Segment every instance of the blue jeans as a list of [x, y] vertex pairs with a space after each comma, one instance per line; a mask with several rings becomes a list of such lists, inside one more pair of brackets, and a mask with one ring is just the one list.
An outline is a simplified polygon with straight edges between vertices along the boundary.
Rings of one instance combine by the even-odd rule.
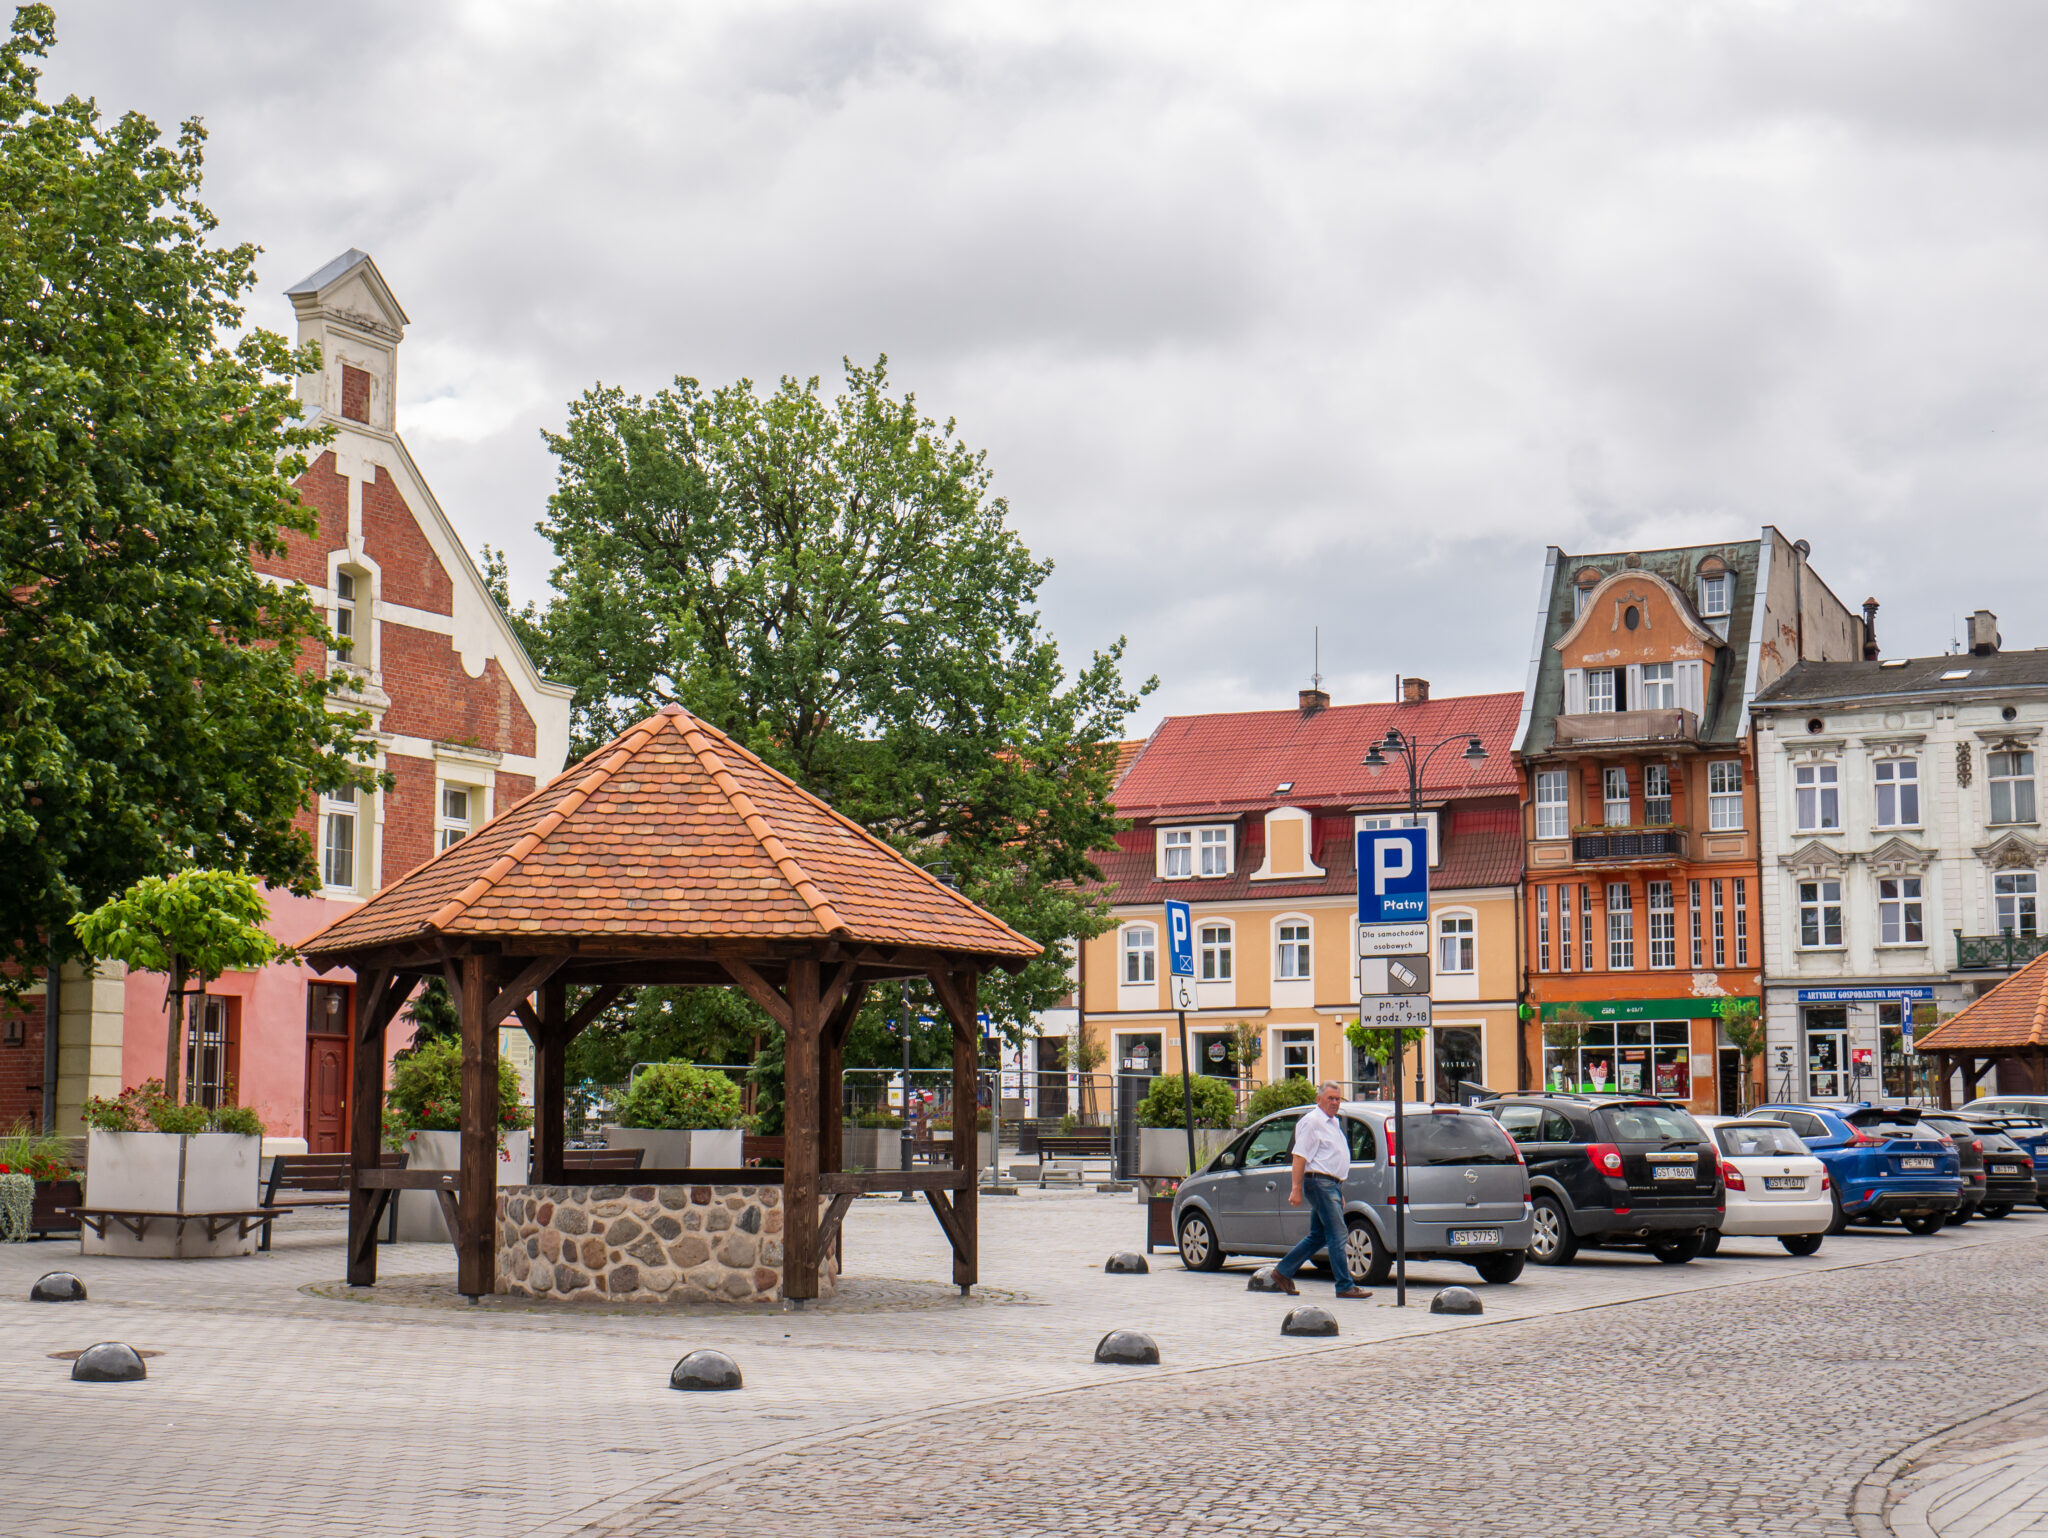
[[1304, 1202], [1310, 1208], [1311, 1222], [1308, 1233], [1275, 1267], [1277, 1274], [1290, 1279], [1320, 1249], [1326, 1249], [1337, 1291], [1348, 1291], [1355, 1285], [1349, 1273], [1345, 1251], [1347, 1231], [1342, 1212], [1341, 1183], [1331, 1176], [1311, 1172], [1304, 1177]]

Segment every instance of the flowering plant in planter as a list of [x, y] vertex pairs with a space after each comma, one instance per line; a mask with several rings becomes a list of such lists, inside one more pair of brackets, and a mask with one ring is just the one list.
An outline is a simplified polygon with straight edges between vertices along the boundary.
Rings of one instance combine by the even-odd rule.
[[[394, 1060], [384, 1120], [386, 1143], [403, 1142], [419, 1131], [459, 1131], [461, 1123], [461, 1045], [455, 1040], [429, 1040]], [[518, 1076], [509, 1060], [500, 1058], [496, 1121], [502, 1149], [504, 1132], [530, 1129], [534, 1117], [530, 1108], [520, 1103]]]
[[24, 1174], [37, 1183], [72, 1180], [77, 1174], [68, 1162], [68, 1145], [65, 1139], [32, 1131], [24, 1122], [0, 1137], [0, 1173]]
[[212, 1132], [261, 1137], [265, 1126], [252, 1108], [235, 1105], [212, 1107], [181, 1104], [170, 1098], [162, 1080], [152, 1079], [122, 1090], [117, 1097], [91, 1097], [81, 1111], [88, 1128], [103, 1132], [153, 1132], [174, 1135], [189, 1135]]

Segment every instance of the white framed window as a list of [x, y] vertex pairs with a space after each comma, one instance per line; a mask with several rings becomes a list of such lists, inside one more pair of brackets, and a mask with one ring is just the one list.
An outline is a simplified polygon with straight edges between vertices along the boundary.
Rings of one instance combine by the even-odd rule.
[[1674, 882], [1667, 880], [1648, 881], [1646, 890], [1648, 921], [1648, 965], [1654, 969], [1671, 969], [1677, 966]]
[[2033, 872], [2003, 873], [1994, 876], [1994, 896], [1995, 918], [1998, 929], [2003, 934], [2029, 936], [2038, 935], [2037, 892], [2038, 878]]
[[1122, 983], [1126, 986], [1141, 986], [1156, 983], [1156, 931], [1151, 925], [1128, 925], [1123, 931], [1123, 956]]
[[1228, 982], [1234, 980], [1234, 930], [1230, 924], [1205, 924], [1199, 927], [1199, 979], [1204, 982]]
[[1361, 814], [1354, 817], [1354, 828], [1359, 831], [1388, 828], [1421, 826], [1427, 830], [1428, 862], [1433, 868], [1439, 863], [1438, 812], [1428, 811], [1415, 816], [1404, 814]]
[[1609, 767], [1602, 770], [1603, 804], [1603, 819], [1605, 826], [1629, 826], [1631, 808], [1630, 793], [1626, 769], [1622, 767]]
[[1672, 820], [1672, 795], [1670, 769], [1667, 764], [1649, 763], [1644, 767], [1644, 793], [1645, 811], [1644, 820], [1646, 825], [1669, 825]]
[[1315, 1080], [1317, 1076], [1316, 1063], [1316, 1032], [1312, 1029], [1277, 1029], [1275, 1058], [1277, 1078]]
[[1689, 917], [1691, 964], [1694, 970], [1703, 970], [1705, 966], [1705, 953], [1703, 932], [1702, 897], [1702, 884], [1700, 880], [1694, 879], [1689, 882]]
[[336, 573], [332, 625], [335, 643], [331, 650], [345, 659], [351, 657], [357, 635], [357, 579], [351, 571], [341, 570]]
[[1232, 867], [1232, 828], [1226, 827], [1205, 827], [1197, 830], [1199, 849], [1199, 871], [1203, 877], [1228, 876]]
[[1922, 891], [1922, 878], [1879, 878], [1879, 897], [1880, 941], [1887, 945], [1916, 945], [1924, 943]]
[[1742, 828], [1742, 765], [1740, 760], [1710, 761], [1708, 768], [1709, 830], [1738, 830]]
[[1608, 883], [1607, 894], [1608, 967], [1612, 971], [1632, 970], [1634, 966], [1634, 931], [1631, 887], [1625, 882]]
[[1538, 770], [1535, 776], [1536, 834], [1537, 839], [1561, 839], [1570, 835], [1568, 771], [1561, 769]]
[[1277, 955], [1276, 960], [1276, 978], [1283, 981], [1302, 981], [1312, 977], [1311, 945], [1311, 924], [1305, 920], [1286, 920], [1276, 926]]
[[437, 821], [437, 848], [444, 850], [465, 837], [474, 829], [472, 814], [478, 803], [479, 792], [470, 787], [443, 783], [441, 788], [439, 813]]
[[1161, 830], [1162, 874], [1165, 879], [1184, 879], [1193, 877], [1193, 830], [1188, 828], [1169, 828]]
[[1642, 696], [1637, 706], [1644, 709], [1678, 708], [1678, 688], [1674, 663], [1644, 664], [1640, 669]]
[[1437, 965], [1439, 973], [1472, 973], [1475, 969], [1475, 952], [1476, 938], [1474, 917], [1466, 914], [1447, 913], [1438, 918], [1438, 952]]
[[1747, 879], [1738, 877], [1732, 880], [1735, 936], [1735, 964], [1739, 967], [1746, 967], [1749, 963], [1747, 888]]
[[1810, 764], [1795, 767], [1794, 773], [1796, 826], [1799, 831], [1840, 831], [1839, 768], [1833, 764]]
[[1877, 760], [1873, 766], [1876, 811], [1875, 826], [1883, 828], [1911, 828], [1920, 825], [1918, 764], [1915, 758], [1892, 758]]
[[1572, 903], [1572, 887], [1568, 884], [1562, 884], [1557, 888], [1559, 907], [1559, 953], [1560, 971], [1569, 972], [1573, 970], [1573, 949], [1574, 925]]
[[324, 885], [330, 889], [353, 891], [358, 888], [357, 841], [358, 804], [356, 791], [349, 787], [328, 794], [323, 798], [322, 831], [322, 873]]
[[2036, 813], [2033, 751], [2002, 751], [1987, 753], [1987, 775], [1990, 791], [1991, 823], [2035, 823]]
[[1551, 887], [1540, 886], [1535, 889], [1537, 904], [1538, 970], [1544, 972], [1551, 971]]
[[1618, 709], [1615, 684], [1616, 675], [1613, 669], [1588, 670], [1585, 675], [1586, 711], [1590, 713], [1612, 713]]
[[1822, 879], [1799, 882], [1800, 947], [1805, 948], [1840, 948], [1843, 943], [1841, 896], [1842, 885], [1839, 879]]
[[1723, 620], [1723, 626], [1716, 632], [1726, 637], [1725, 620], [1732, 613], [1733, 575], [1725, 571], [1702, 573], [1699, 579], [1699, 610], [1702, 618]]
[[1727, 965], [1726, 883], [1724, 877], [1711, 879], [1713, 964], [1717, 970]]

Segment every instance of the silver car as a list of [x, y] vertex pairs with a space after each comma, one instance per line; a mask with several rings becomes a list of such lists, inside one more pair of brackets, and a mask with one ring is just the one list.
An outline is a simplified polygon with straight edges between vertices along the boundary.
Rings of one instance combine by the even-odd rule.
[[[1403, 1115], [1408, 1194], [1406, 1245], [1410, 1259], [1446, 1259], [1472, 1264], [1487, 1283], [1510, 1283], [1520, 1274], [1531, 1239], [1530, 1187], [1520, 1151], [1490, 1115], [1457, 1107], [1416, 1107]], [[1280, 1257], [1309, 1232], [1310, 1208], [1288, 1205], [1294, 1125], [1307, 1106], [1277, 1112], [1248, 1128], [1199, 1173], [1181, 1182], [1174, 1206], [1175, 1233], [1183, 1262], [1189, 1269], [1214, 1271], [1231, 1255]], [[1388, 1149], [1393, 1107], [1385, 1102], [1349, 1102], [1338, 1109], [1351, 1145], [1352, 1164], [1342, 1190], [1347, 1226], [1346, 1258], [1349, 1272], [1362, 1286], [1382, 1283], [1394, 1264], [1393, 1179]]]

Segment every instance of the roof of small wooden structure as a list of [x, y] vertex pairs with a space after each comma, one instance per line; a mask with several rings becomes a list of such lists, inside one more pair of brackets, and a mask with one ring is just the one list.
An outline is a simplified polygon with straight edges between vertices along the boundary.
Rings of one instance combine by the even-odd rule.
[[1915, 1051], [1986, 1054], [2048, 1049], [2048, 952], [2044, 954], [1934, 1028], [1915, 1036]]
[[[566, 953], [589, 962], [588, 982], [618, 977], [621, 956], [643, 959], [631, 981], [727, 982], [715, 958], [738, 948], [752, 954], [860, 957], [866, 975], [922, 971], [939, 955], [959, 964], [1020, 968], [1043, 949], [772, 768], [716, 728], [673, 705], [636, 724], [522, 801], [300, 944], [299, 951], [317, 971], [340, 965], [430, 969], [450, 954], [490, 941], [507, 954]], [[586, 969], [572, 959], [561, 975], [572, 982]]]

